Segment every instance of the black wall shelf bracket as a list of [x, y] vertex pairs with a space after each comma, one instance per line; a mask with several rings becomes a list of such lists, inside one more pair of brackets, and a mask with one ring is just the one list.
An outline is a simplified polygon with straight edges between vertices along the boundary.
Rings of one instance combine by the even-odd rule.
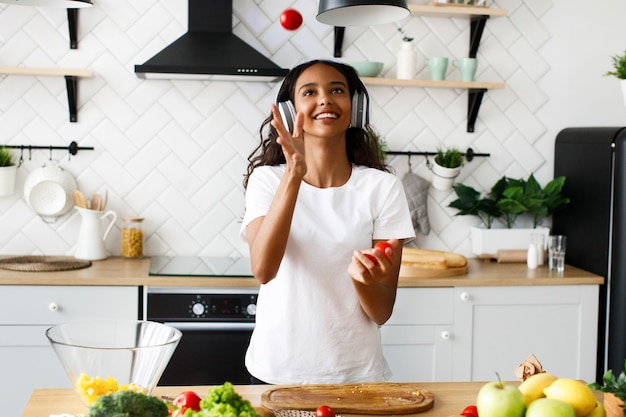
[[467, 126], [467, 132], [475, 132], [475, 124], [479, 111], [482, 102], [483, 96], [487, 89], [472, 89], [468, 89], [468, 103]]
[[[411, 157], [415, 155], [418, 156], [432, 156], [437, 155], [437, 152], [407, 151], [390, 151], [384, 151], [388, 155], [403, 155]], [[488, 153], [475, 153], [473, 149], [470, 146], [464, 154], [465, 157], [468, 162], [472, 161], [474, 157], [488, 157], [492, 156]]]
[[78, 42], [77, 39], [78, 12], [78, 8], [67, 8], [67, 14], [69, 31], [70, 47], [72, 49], [77, 49]]
[[341, 27], [335, 26], [334, 29], [334, 54], [333, 56], [337, 58], [342, 57], [342, 50], [343, 42], [345, 31], [345, 27]]
[[477, 53], [480, 43], [485, 26], [486, 22], [489, 17], [488, 15], [481, 15], [479, 16], [472, 16], [470, 20], [470, 34], [469, 57], [472, 58], [476, 58]]
[[70, 122], [77, 122], [77, 77], [75, 76], [66, 75], [64, 77], [66, 81], [67, 92], [68, 98], [68, 104], [69, 108]]

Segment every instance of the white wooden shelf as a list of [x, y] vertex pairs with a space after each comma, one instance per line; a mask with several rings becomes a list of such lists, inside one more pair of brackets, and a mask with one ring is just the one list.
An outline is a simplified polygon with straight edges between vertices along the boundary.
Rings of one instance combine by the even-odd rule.
[[446, 17], [454, 17], [459, 18], [463, 17], [482, 16], [499, 17], [508, 15], [508, 11], [504, 9], [498, 9], [489, 7], [469, 6], [458, 5], [454, 6], [450, 5], [425, 5], [409, 4], [408, 7], [412, 15], [421, 16]]
[[20, 67], [0, 66], [0, 74], [11, 75], [44, 76], [62, 76], [65, 78], [68, 98], [68, 103], [70, 118], [70, 122], [77, 122], [77, 80], [81, 77], [91, 77], [93, 74], [91, 70], [87, 69], [50, 68], [24, 67]]
[[442, 81], [413, 79], [410, 80], [374, 77], [361, 77], [361, 80], [368, 85], [391, 86], [413, 87], [428, 88], [448, 88], [471, 89], [505, 89], [505, 83], [485, 82], [476, 81], [470, 82], [443, 80]]

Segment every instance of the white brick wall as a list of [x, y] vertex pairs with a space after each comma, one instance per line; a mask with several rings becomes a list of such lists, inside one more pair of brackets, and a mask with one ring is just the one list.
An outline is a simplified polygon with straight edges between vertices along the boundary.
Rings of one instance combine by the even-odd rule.
[[[58, 150], [53, 155], [76, 179], [84, 194], [109, 191], [109, 207], [121, 215], [145, 216], [147, 255], [247, 255], [247, 248], [238, 239], [239, 219], [243, 210], [242, 176], [248, 155], [257, 142], [258, 125], [267, 116], [278, 86], [274, 84], [139, 80], [133, 72], [134, 65], [144, 62], [186, 30], [187, 0], [94, 0], [95, 6], [79, 11], [79, 49], [69, 49], [66, 10], [0, 4], [0, 66], [91, 68], [95, 77], [79, 80], [78, 123], [69, 123], [64, 78], [0, 75], [0, 144], [65, 146], [71, 141], [96, 148], [69, 158]], [[623, 1], [607, 0], [600, 6], [588, 1], [497, 0], [492, 5], [510, 10], [508, 16], [488, 20], [479, 51], [478, 81], [505, 81], [507, 88], [486, 93], [474, 133], [466, 133], [467, 91], [370, 86], [373, 105], [373, 122], [392, 150], [432, 151], [443, 145], [491, 153], [491, 158], [478, 158], [464, 167], [460, 180], [485, 189], [503, 175], [524, 177], [533, 172], [543, 183], [552, 178], [553, 142], [557, 132], [568, 125], [623, 124], [623, 106], [615, 81], [599, 76], [608, 69], [609, 56], [624, 49]], [[333, 29], [316, 21], [317, 0], [234, 0], [234, 32], [285, 68], [311, 58], [332, 58]], [[81, 220], [74, 211], [47, 225], [29, 209], [20, 193], [0, 199], [0, 254], [73, 255]], [[470, 21], [463, 19], [411, 17], [400, 24], [416, 39], [419, 53], [420, 78], [429, 78], [423, 58], [433, 55], [467, 56]], [[429, 236], [418, 236], [417, 243], [423, 247], [453, 250], [469, 254], [469, 228], [478, 219], [457, 217], [446, 206], [455, 196], [450, 193], [431, 190], [428, 203], [432, 230]], [[344, 46], [344, 60], [383, 60], [383, 76], [393, 77], [399, 44], [398, 23], [367, 28], [347, 28]], [[292, 6], [304, 15], [304, 25], [294, 33], [282, 29], [277, 21], [281, 11]], [[18, 170], [19, 190], [29, 172], [43, 164], [49, 157], [48, 151], [36, 151]], [[111, 255], [120, 254], [119, 220], [106, 242]], [[422, 157], [412, 157], [413, 170], [428, 179], [431, 175]], [[390, 159], [400, 177], [408, 170], [406, 156]], [[458, 71], [450, 66], [448, 79], [459, 79]], [[583, 67], [593, 66], [591, 78]]]

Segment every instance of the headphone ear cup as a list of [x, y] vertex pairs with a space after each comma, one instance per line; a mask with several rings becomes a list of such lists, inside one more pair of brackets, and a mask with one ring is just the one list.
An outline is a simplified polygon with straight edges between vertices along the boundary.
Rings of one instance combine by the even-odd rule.
[[293, 133], [293, 130], [295, 125], [296, 113], [295, 108], [292, 102], [290, 100], [281, 102], [276, 103], [281, 116], [283, 124], [289, 133]]
[[355, 92], [352, 97], [351, 125], [351, 127], [364, 128], [369, 122], [369, 106], [367, 94]]

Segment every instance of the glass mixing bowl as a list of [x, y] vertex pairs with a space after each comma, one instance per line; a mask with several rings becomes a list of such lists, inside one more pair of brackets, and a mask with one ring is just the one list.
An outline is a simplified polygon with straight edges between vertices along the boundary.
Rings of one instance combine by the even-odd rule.
[[125, 389], [131, 389], [149, 394], [157, 384], [180, 340], [182, 333], [174, 328], [157, 322], [125, 320], [89, 320], [56, 325], [46, 330], [46, 335], [83, 402], [88, 406], [99, 396]]

